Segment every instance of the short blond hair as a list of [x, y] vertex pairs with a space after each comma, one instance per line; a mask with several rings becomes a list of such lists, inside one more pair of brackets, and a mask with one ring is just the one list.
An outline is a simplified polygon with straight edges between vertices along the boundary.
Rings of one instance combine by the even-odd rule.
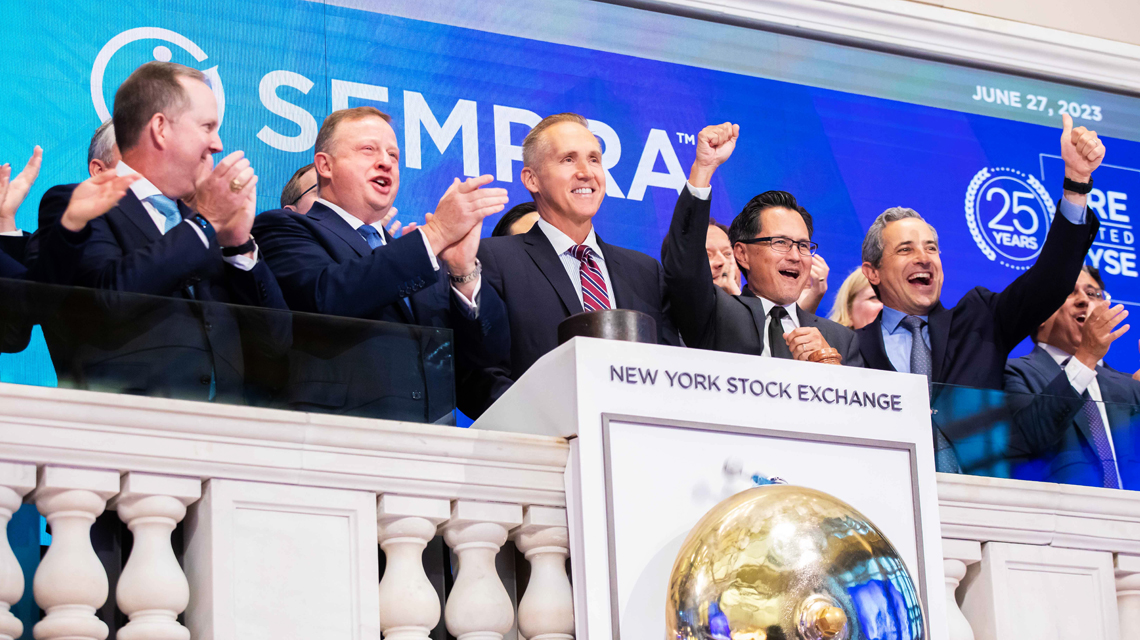
[[319, 131], [315, 145], [315, 153], [328, 153], [335, 138], [336, 129], [343, 121], [358, 120], [370, 117], [377, 117], [387, 122], [391, 123], [391, 116], [374, 107], [368, 106], [361, 106], [353, 108], [343, 109], [335, 111], [325, 118]]
[[860, 266], [846, 277], [835, 298], [829, 317], [833, 321], [849, 328], [854, 328], [854, 322], [851, 311], [856, 296], [865, 288], [871, 285]]
[[567, 122], [575, 123], [589, 129], [587, 119], [576, 113], [566, 112], [545, 117], [531, 130], [525, 138], [522, 146], [524, 167], [533, 168], [541, 159], [545, 155], [546, 147], [544, 136], [545, 131], [556, 125]]

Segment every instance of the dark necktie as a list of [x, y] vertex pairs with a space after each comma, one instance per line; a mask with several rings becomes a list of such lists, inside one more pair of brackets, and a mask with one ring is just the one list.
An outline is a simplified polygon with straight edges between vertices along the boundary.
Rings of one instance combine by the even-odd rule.
[[[375, 249], [385, 244], [381, 235], [372, 225], [364, 224], [356, 229], [366, 241], [371, 249]], [[412, 311], [409, 299], [406, 297], [401, 299], [408, 310]]]
[[771, 356], [777, 358], [788, 359], [792, 359], [792, 354], [783, 337], [784, 331], [782, 320], [788, 316], [786, 309], [781, 306], [773, 306], [768, 315], [770, 319], [768, 326], [768, 338]]
[[[1119, 488], [1117, 467], [1108, 437], [1106, 426], [1103, 420], [1097, 403], [1092, 398], [1088, 390], [1081, 395], [1084, 400], [1081, 410], [1088, 422], [1093, 446], [1102, 468], [1103, 486], [1107, 488]], [[1071, 358], [1067, 358], [1061, 364], [1063, 370]]]
[[[926, 376], [928, 381], [928, 392], [932, 383], [932, 357], [931, 352], [922, 335], [922, 328], [926, 323], [922, 318], [915, 316], [906, 316], [899, 324], [909, 330], [912, 336], [912, 344], [910, 356], [910, 373]], [[961, 468], [951, 444], [938, 427], [932, 422], [936, 470], [940, 472], [961, 473]]]
[[583, 308], [586, 312], [612, 308], [605, 280], [594, 258], [592, 249], [585, 245], [575, 245], [569, 249], [572, 256], [581, 262], [580, 271]]

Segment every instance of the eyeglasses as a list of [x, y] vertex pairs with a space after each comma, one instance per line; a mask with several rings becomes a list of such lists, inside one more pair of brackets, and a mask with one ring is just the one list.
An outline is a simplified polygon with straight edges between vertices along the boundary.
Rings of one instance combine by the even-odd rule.
[[317, 187], [317, 183], [315, 183], [303, 192], [296, 198], [288, 204], [293, 205], [297, 203], [301, 199], [308, 193]]
[[761, 237], [737, 241], [744, 244], [752, 244], [769, 243], [771, 249], [778, 254], [787, 254], [794, 246], [800, 255], [810, 255], [814, 256], [818, 248], [818, 244], [810, 241], [796, 241], [790, 238], [782, 236], [777, 236], [773, 237]]
[[1111, 297], [1107, 291], [1090, 286], [1082, 288], [1079, 287], [1074, 289], [1073, 294], [1082, 293], [1091, 300], [1098, 300], [1107, 301], [1111, 299]]

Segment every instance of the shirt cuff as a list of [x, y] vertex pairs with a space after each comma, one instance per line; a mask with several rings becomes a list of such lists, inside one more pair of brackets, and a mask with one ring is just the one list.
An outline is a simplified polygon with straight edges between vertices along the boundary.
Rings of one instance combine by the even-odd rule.
[[16, 229], [18, 230], [4, 232], [0, 232], [0, 236], [7, 237], [21, 237], [25, 234], [22, 230]]
[[204, 247], [209, 248], [209, 242], [206, 236], [204, 231], [196, 224], [190, 220], [184, 220], [183, 223], [188, 224], [193, 228], [203, 242]]
[[1059, 208], [1060, 213], [1071, 223], [1075, 225], [1085, 225], [1086, 211], [1086, 207], [1072, 203], [1063, 196], [1060, 201]]
[[257, 264], [259, 253], [259, 249], [255, 243], [251, 258], [243, 254], [222, 258], [227, 263], [242, 271], [249, 271]]
[[1073, 389], [1079, 394], [1083, 394], [1095, 379], [1097, 375], [1096, 371], [1088, 367], [1074, 357], [1069, 360], [1065, 367], [1065, 373]]
[[470, 300], [460, 292], [456, 287], [452, 286], [452, 290], [457, 297], [463, 304], [465, 314], [468, 319], [474, 319], [478, 317], [478, 306], [477, 302], [481, 288], [481, 277], [475, 281], [475, 287], [472, 296]]
[[419, 234], [422, 239], [434, 271], [439, 271], [439, 264], [436, 255], [427, 238], [422, 232]]
[[686, 181], [686, 186], [690, 194], [694, 197], [701, 200], [709, 200], [711, 193], [711, 185], [707, 187], [696, 187]]

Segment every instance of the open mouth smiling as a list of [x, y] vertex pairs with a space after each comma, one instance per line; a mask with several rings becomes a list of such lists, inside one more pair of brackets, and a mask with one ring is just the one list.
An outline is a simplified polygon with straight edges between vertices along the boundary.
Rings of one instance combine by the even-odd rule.
[[928, 272], [918, 272], [908, 276], [907, 281], [908, 283], [924, 287], [932, 284], [933, 280], [932, 273]]

